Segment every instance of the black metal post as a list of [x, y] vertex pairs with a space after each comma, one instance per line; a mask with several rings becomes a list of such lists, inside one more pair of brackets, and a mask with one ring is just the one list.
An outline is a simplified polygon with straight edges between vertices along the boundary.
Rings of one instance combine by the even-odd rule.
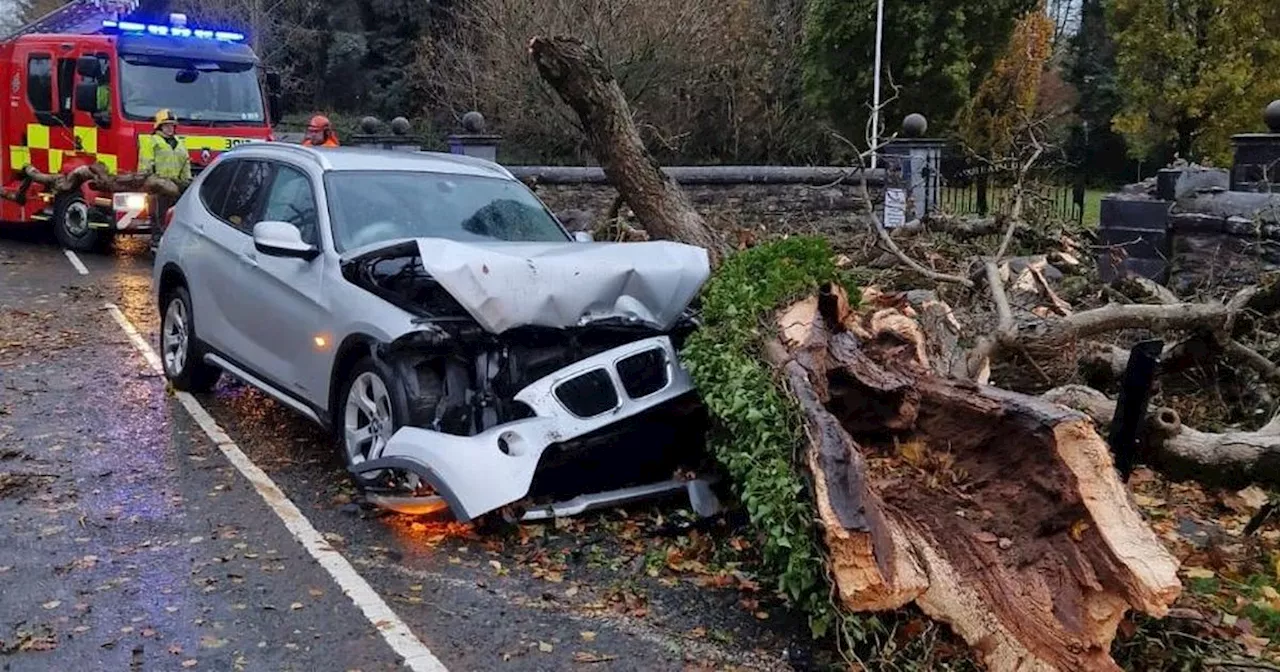
[[1134, 467], [1137, 448], [1138, 431], [1147, 411], [1151, 394], [1151, 386], [1164, 344], [1161, 339], [1140, 342], [1131, 349], [1118, 397], [1108, 440], [1120, 474], [1126, 482]]

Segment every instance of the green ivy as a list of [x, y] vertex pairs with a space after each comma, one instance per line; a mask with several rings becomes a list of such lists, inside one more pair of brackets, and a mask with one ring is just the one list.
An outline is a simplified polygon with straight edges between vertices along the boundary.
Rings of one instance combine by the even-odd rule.
[[762, 536], [765, 565], [780, 592], [793, 604], [807, 612], [814, 637], [824, 636], [837, 621], [825, 561], [814, 521], [814, 505], [797, 459], [803, 439], [800, 409], [763, 360], [763, 341], [773, 333], [772, 316], [791, 301], [813, 294], [821, 284], [834, 281], [850, 287], [850, 278], [835, 266], [833, 253], [825, 238], [794, 237], [762, 245], [730, 256], [714, 274], [702, 293], [702, 327], [690, 337], [681, 355], [714, 422], [709, 440], [712, 451], [727, 471], [752, 524]]

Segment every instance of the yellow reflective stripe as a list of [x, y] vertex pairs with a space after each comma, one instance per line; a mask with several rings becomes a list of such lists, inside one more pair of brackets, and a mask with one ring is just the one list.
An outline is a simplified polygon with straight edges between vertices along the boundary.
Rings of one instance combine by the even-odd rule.
[[75, 127], [74, 132], [76, 138], [79, 142], [80, 151], [88, 153], [97, 153], [98, 137], [98, 132], [96, 127]]
[[50, 144], [49, 127], [39, 124], [27, 124], [27, 141], [26, 145], [30, 148], [39, 149], [50, 149]]
[[151, 135], [143, 135], [138, 137], [138, 155], [139, 165], [152, 157], [154, 153], [154, 142]]
[[49, 162], [48, 172], [53, 173], [60, 172], [62, 165], [64, 151], [59, 149], [48, 149], [48, 164]]
[[98, 162], [101, 162], [107, 169], [109, 173], [114, 174], [117, 172], [118, 164], [117, 156], [105, 154], [98, 154], [96, 158]]
[[29, 148], [24, 146], [12, 146], [10, 149], [10, 169], [15, 170], [20, 170], [31, 161]]

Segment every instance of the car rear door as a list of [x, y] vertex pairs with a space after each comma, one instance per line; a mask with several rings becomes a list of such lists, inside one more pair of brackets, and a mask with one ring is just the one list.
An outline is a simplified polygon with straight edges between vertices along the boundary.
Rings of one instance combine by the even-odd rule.
[[[316, 376], [323, 368], [319, 355], [332, 346], [327, 341], [333, 337], [323, 329], [331, 322], [322, 282], [327, 255], [319, 255], [310, 260], [267, 255], [256, 250], [251, 240], [242, 256], [248, 260], [244, 278], [253, 297], [234, 306], [232, 319], [243, 326], [243, 333], [255, 355], [261, 358], [260, 371], [284, 392], [323, 408], [328, 385], [316, 385], [317, 381], [328, 382], [327, 374]], [[321, 248], [317, 186], [302, 168], [284, 163], [273, 163], [271, 182], [257, 221], [283, 221], [298, 227], [304, 241]]]

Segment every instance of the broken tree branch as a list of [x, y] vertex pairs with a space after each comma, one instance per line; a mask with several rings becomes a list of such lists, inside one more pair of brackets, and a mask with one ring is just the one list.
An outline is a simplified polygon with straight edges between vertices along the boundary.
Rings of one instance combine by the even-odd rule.
[[707, 250], [714, 267], [723, 254], [723, 245], [674, 180], [664, 172], [643, 145], [622, 90], [597, 53], [579, 40], [566, 37], [534, 37], [529, 42], [528, 51], [541, 76], [575, 112], [581, 120], [587, 140], [604, 171], [646, 231], [655, 238], [673, 240], [702, 247]]
[[[1280, 416], [1257, 431], [1203, 432], [1183, 424], [1177, 412], [1167, 406], [1149, 410], [1142, 435], [1142, 454], [1161, 472], [1174, 477], [1195, 480], [1215, 485], [1243, 486], [1253, 482], [1280, 484]], [[1048, 391], [1041, 398], [1088, 414], [1098, 426], [1107, 427], [1115, 413], [1115, 402], [1097, 390], [1079, 385], [1068, 385]]]

